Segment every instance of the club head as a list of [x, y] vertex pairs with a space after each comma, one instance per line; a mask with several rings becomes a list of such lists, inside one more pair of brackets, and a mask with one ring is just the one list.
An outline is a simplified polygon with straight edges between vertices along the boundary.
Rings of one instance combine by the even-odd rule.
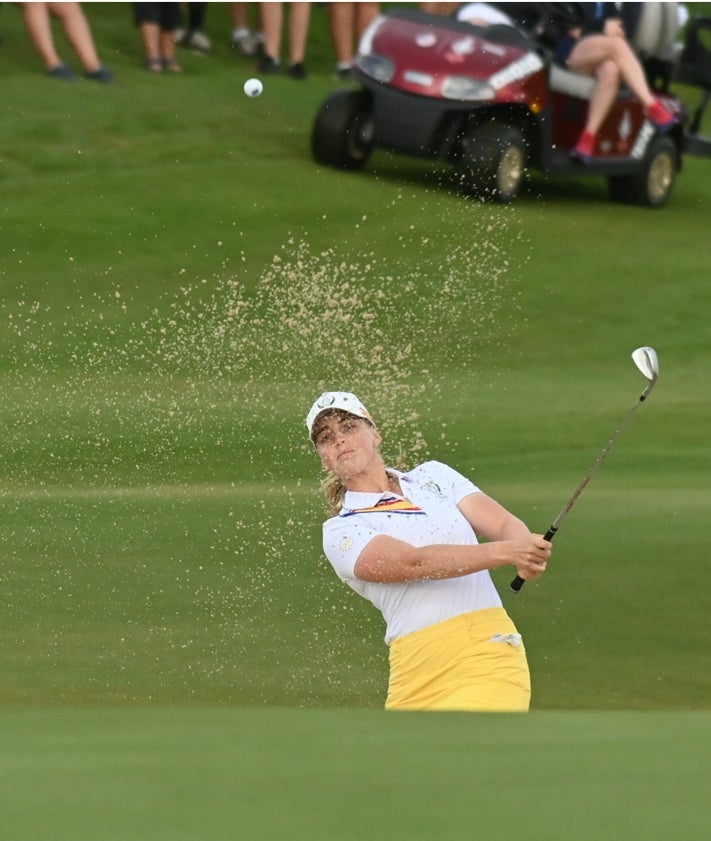
[[633, 351], [632, 358], [637, 367], [651, 383], [655, 383], [659, 375], [659, 365], [657, 355], [654, 349], [650, 347], [640, 347]]

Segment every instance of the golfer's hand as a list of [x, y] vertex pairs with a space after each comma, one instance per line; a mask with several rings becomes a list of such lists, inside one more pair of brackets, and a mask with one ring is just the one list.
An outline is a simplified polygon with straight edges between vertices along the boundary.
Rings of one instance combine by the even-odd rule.
[[532, 534], [530, 538], [520, 541], [516, 541], [515, 558], [512, 562], [516, 569], [519, 577], [527, 581], [533, 581], [539, 578], [545, 572], [552, 550], [552, 543], [540, 535]]

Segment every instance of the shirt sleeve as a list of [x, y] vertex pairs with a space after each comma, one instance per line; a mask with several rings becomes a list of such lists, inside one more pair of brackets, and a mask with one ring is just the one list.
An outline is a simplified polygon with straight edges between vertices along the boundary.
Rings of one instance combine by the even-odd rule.
[[358, 515], [344, 518], [334, 517], [326, 521], [323, 526], [323, 548], [327, 558], [340, 578], [345, 581], [356, 579], [354, 570], [357, 559], [364, 548], [379, 532], [364, 524]]
[[457, 505], [464, 498], [474, 493], [480, 492], [480, 488], [467, 478], [451, 467], [443, 463], [432, 461], [423, 466], [427, 471], [432, 473], [432, 480], [444, 490], [455, 505]]

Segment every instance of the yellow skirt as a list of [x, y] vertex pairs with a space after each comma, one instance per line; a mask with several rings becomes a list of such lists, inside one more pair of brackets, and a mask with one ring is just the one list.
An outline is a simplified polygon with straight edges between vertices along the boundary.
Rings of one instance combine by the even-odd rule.
[[490, 608], [461, 615], [396, 639], [390, 645], [390, 680], [385, 708], [389, 710], [413, 710], [526, 712], [529, 708], [531, 690], [529, 671], [524, 647], [512, 621], [503, 608]]

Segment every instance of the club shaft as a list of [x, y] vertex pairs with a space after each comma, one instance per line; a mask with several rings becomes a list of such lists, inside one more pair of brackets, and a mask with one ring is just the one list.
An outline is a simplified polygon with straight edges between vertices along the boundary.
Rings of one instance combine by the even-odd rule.
[[[622, 422], [615, 431], [565, 505], [559, 513], [544, 536], [546, 540], [552, 541], [561, 524], [585, 488], [608, 454], [635, 413], [646, 399], [656, 381], [652, 381], [647, 387]], [[526, 581], [517, 575], [510, 584], [511, 591], [518, 592]]]

